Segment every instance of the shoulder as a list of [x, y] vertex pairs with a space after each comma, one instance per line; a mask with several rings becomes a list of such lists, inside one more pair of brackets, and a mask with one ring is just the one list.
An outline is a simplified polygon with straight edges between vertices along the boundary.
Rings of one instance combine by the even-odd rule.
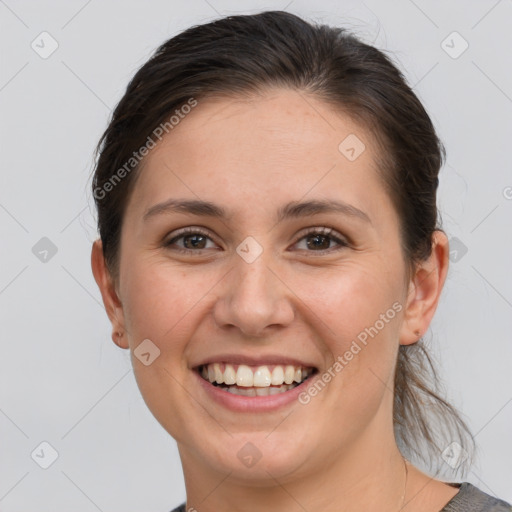
[[[459, 492], [446, 504], [440, 512], [512, 512], [512, 507], [509, 503], [489, 495], [479, 489], [468, 482], [464, 482], [460, 484], [456, 484], [459, 488]], [[178, 507], [170, 512], [186, 512], [185, 502]]]
[[461, 489], [443, 508], [440, 512], [512, 512], [512, 507], [509, 503], [489, 495], [468, 482], [464, 482], [456, 485]]

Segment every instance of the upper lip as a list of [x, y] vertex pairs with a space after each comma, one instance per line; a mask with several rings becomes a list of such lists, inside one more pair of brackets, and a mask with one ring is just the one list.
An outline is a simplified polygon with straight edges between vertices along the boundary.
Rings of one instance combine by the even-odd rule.
[[192, 369], [204, 365], [216, 363], [223, 363], [239, 365], [244, 364], [250, 366], [279, 365], [287, 365], [300, 366], [308, 368], [318, 368], [315, 364], [300, 359], [274, 354], [254, 356], [230, 353], [232, 354], [220, 354], [203, 358], [197, 363], [192, 365]]

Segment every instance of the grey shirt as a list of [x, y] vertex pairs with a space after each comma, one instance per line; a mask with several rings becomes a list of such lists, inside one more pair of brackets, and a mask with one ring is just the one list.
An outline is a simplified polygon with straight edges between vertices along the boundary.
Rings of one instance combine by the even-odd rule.
[[[440, 512], [512, 512], [512, 506], [508, 503], [502, 500], [493, 497], [485, 493], [478, 488], [467, 482], [459, 484], [449, 484], [460, 488], [459, 492], [446, 504]], [[187, 512], [184, 503], [178, 507], [170, 512]]]

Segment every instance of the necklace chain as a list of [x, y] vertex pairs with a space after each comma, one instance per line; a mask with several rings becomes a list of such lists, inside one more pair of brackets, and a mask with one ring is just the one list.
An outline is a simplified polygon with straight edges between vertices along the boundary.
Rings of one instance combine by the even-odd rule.
[[406, 489], [408, 477], [408, 470], [406, 458], [402, 457], [404, 463], [405, 473], [405, 479], [403, 495], [401, 504], [400, 509], [401, 511], [403, 507], [405, 502], [406, 493]]

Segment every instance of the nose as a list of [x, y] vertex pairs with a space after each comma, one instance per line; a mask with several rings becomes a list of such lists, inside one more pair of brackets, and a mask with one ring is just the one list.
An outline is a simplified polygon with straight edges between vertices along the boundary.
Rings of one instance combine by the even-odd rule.
[[265, 337], [272, 331], [289, 325], [294, 320], [294, 311], [292, 300], [293, 294], [280, 277], [278, 272], [269, 267], [267, 260], [262, 255], [253, 262], [248, 263], [235, 254], [232, 270], [224, 281], [213, 311], [214, 318], [218, 326], [223, 329], [236, 328], [249, 337]]

